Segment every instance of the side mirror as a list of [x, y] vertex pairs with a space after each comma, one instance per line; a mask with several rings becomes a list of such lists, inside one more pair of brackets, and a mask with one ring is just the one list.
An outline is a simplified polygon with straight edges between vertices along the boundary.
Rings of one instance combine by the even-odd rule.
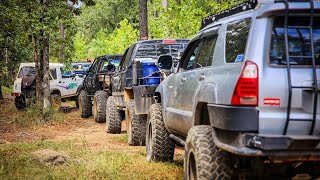
[[173, 65], [173, 59], [171, 55], [163, 55], [159, 57], [157, 63], [158, 68], [161, 70], [171, 70]]

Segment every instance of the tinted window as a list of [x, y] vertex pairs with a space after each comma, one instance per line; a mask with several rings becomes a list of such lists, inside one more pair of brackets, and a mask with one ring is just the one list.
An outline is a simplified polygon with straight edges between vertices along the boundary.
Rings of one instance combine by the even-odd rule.
[[226, 58], [226, 62], [229, 63], [239, 62], [243, 61], [246, 45], [250, 28], [251, 20], [252, 19], [248, 18], [247, 19], [235, 21], [228, 24], [226, 34], [226, 46], [225, 50]]
[[60, 68], [61, 74], [63, 79], [64, 78], [70, 78], [73, 73], [73, 72], [65, 68]]
[[96, 72], [97, 66], [98, 68], [99, 59], [95, 59], [89, 70], [91, 70], [89, 71], [93, 73]]
[[139, 58], [150, 57], [155, 57], [157, 53], [156, 46], [154, 45], [147, 44], [143, 44], [141, 45], [140, 45], [137, 52], [135, 57]]
[[185, 44], [163, 44], [159, 43], [161, 44], [141, 44], [139, 47], [135, 57], [140, 58], [150, 58], [154, 57], [154, 58], [158, 57], [162, 55], [171, 55], [174, 57], [178, 57], [185, 47]]
[[[288, 20], [288, 25], [296, 27], [288, 27], [288, 44], [289, 56], [290, 56], [289, 60], [291, 65], [312, 65], [312, 57], [310, 35], [310, 30], [300, 26], [309, 26], [310, 17], [290, 17]], [[270, 63], [276, 65], [283, 65], [287, 64], [286, 59], [284, 35], [284, 17], [276, 17], [274, 21], [274, 26], [272, 32], [271, 46], [270, 57]], [[320, 56], [320, 18], [317, 16], [314, 20], [313, 36], [314, 48], [315, 56], [316, 58]], [[319, 65], [320, 63], [319, 57], [316, 61], [316, 64]]]
[[203, 67], [210, 66], [212, 62], [215, 45], [215, 41], [216, 43], [217, 36], [213, 36], [205, 38], [200, 52], [199, 51], [199, 55], [197, 63], [198, 66], [195, 67]]
[[134, 45], [133, 45], [128, 49], [127, 50], [124, 56], [124, 58], [125, 58], [123, 63], [122, 64], [122, 68], [120, 69], [125, 70], [126, 70], [129, 64], [133, 50], [134, 50]]
[[53, 79], [57, 79], [57, 76], [56, 69], [50, 69], [50, 72]]
[[107, 66], [109, 63], [107, 59], [105, 59], [101, 62], [103, 63], [100, 70], [98, 71], [107, 71]]
[[197, 57], [200, 45], [200, 40], [197, 40], [199, 41], [194, 42], [192, 47], [188, 53], [184, 62], [183, 61], [183, 65], [184, 69], [188, 70], [193, 69], [195, 64], [196, 58]]
[[18, 78], [23, 78], [23, 76], [28, 75], [35, 75], [36, 73], [35, 67], [27, 66], [25, 66], [21, 68], [19, 74], [18, 73]]

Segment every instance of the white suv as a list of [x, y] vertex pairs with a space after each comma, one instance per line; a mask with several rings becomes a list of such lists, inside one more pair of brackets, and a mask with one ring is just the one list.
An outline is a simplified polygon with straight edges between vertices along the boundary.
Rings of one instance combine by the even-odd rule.
[[[49, 67], [50, 89], [51, 98], [55, 108], [59, 109], [61, 104], [61, 100], [69, 99], [77, 102], [77, 98], [79, 87], [82, 84], [83, 78], [76, 78], [72, 73], [64, 72], [64, 65], [59, 63], [49, 63]], [[28, 103], [35, 95], [35, 73], [36, 75], [35, 67], [35, 63], [21, 63], [19, 69], [18, 74], [14, 82], [13, 91], [12, 95], [15, 96], [15, 104], [18, 109], [24, 109]]]

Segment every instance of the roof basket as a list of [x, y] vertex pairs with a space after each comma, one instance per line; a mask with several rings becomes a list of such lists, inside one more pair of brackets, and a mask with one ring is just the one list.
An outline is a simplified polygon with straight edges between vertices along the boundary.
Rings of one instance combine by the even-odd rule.
[[[217, 13], [209, 16], [205, 18], [202, 20], [202, 24], [200, 29], [202, 29], [208, 25], [225, 17], [231, 16], [231, 15], [235, 14], [249, 10], [253, 9], [262, 1], [260, 0], [248, 0], [230, 8], [231, 9], [224, 10]], [[274, 2], [273, 0], [272, 2]]]

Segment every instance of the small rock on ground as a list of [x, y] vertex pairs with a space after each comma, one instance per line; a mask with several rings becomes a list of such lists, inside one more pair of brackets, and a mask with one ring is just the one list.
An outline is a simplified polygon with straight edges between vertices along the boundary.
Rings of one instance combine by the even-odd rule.
[[42, 150], [38, 150], [31, 153], [32, 154], [34, 155], [39, 162], [48, 164], [53, 165], [62, 165], [67, 163], [70, 159], [70, 157], [69, 156], [49, 149], [44, 149]]
[[0, 144], [9, 144], [10, 142], [6, 140], [2, 139], [0, 139]]

